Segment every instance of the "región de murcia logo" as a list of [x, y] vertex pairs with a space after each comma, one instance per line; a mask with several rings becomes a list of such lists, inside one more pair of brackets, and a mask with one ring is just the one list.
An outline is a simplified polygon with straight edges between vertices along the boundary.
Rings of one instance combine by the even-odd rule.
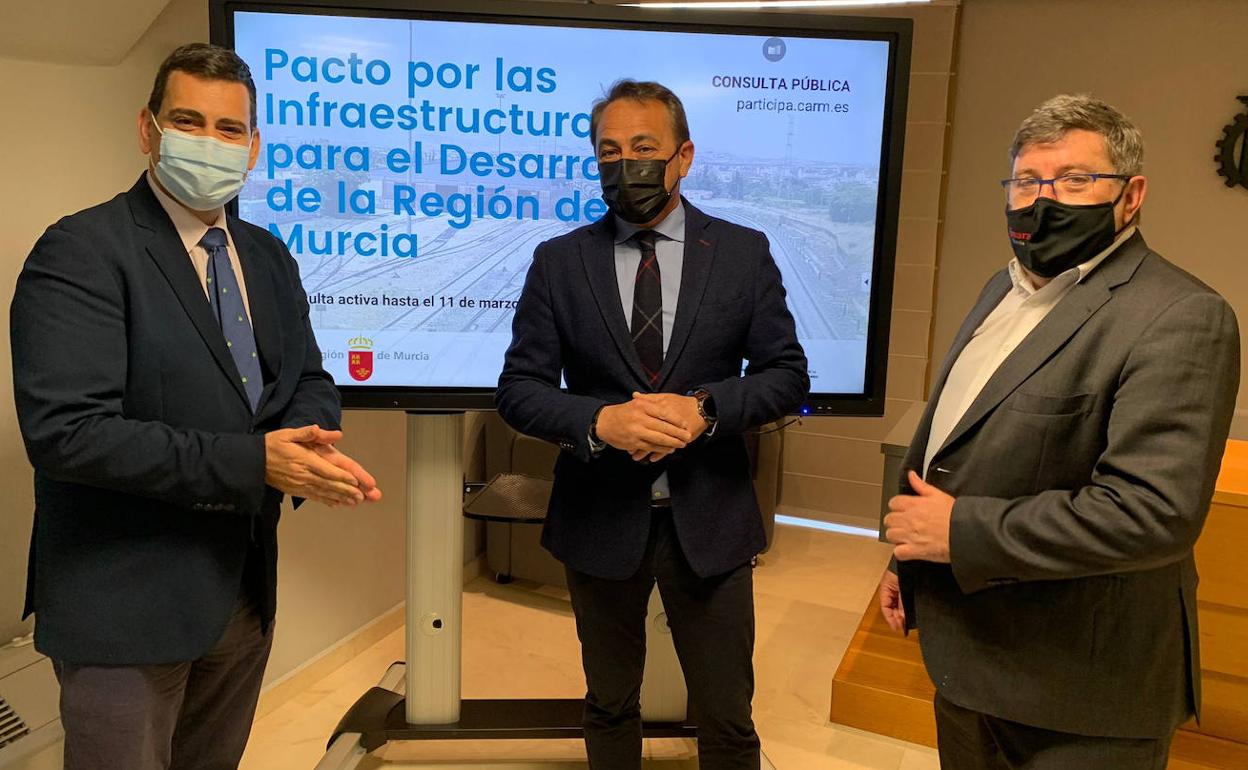
[[374, 371], [373, 342], [369, 337], [358, 336], [348, 340], [348, 370], [351, 377], [357, 381], [367, 381]]
[[1234, 117], [1233, 121], [1223, 129], [1223, 138], [1216, 143], [1220, 153], [1213, 158], [1220, 164], [1218, 173], [1225, 178], [1225, 184], [1229, 187], [1239, 185], [1248, 190], [1248, 95], [1238, 97], [1239, 101], [1245, 105], [1247, 111]]

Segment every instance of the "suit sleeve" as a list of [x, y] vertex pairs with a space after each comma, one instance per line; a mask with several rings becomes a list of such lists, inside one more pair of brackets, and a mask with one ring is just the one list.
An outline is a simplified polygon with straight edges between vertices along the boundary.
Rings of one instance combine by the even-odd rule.
[[795, 323], [786, 303], [786, 295], [779, 270], [772, 256], [766, 236], [757, 233], [757, 247], [761, 254], [753, 285], [755, 292], [752, 315], [745, 343], [745, 357], [748, 363], [744, 376], [703, 385], [713, 398], [718, 417], [714, 439], [736, 435], [779, 418], [796, 410], [806, 397], [810, 384], [807, 368], [807, 359], [796, 335]]
[[303, 365], [294, 394], [281, 416], [281, 427], [286, 428], [298, 428], [315, 425], [325, 430], [339, 430], [341, 426], [341, 397], [331, 375], [324, 370], [322, 354], [317, 343], [311, 323], [306, 293], [302, 284], [297, 263], [284, 246], [279, 243], [279, 247], [288, 266], [298, 321], [302, 328], [306, 343], [303, 359]]
[[265, 450], [261, 436], [176, 429], [159, 422], [125, 418], [123, 400], [128, 365], [127, 320], [120, 280], [97, 258], [84, 240], [56, 225], [38, 240], [18, 279], [11, 310], [11, 342], [17, 415], [30, 461], [39, 472], [52, 479], [148, 497], [183, 507], [199, 501], [230, 504], [240, 513], [258, 512], [264, 495]]
[[513, 320], [513, 339], [506, 353], [496, 395], [496, 402], [500, 416], [517, 431], [552, 442], [586, 462], [594, 456], [589, 441], [589, 429], [595, 413], [607, 403], [592, 397], [567, 393], [560, 388], [563, 369], [560, 338], [547, 271], [550, 258], [544, 245], [538, 247], [528, 273]]
[[1098, 459], [1088, 485], [1076, 490], [1054, 490], [1012, 500], [963, 496], [955, 502], [950, 534], [952, 570], [962, 590], [971, 593], [1001, 582], [1050, 580], [1154, 569], [1184, 558], [1192, 549], [1203, 527], [1225, 446], [1239, 382], [1240, 362], [1238, 326], [1231, 307], [1215, 293], [1189, 295], [1164, 310], [1136, 339], [1113, 393], [1106, 448]]

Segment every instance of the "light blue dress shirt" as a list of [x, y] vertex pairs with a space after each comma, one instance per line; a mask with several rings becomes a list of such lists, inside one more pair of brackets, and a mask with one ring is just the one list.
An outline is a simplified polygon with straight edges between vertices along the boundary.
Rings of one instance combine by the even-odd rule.
[[[659, 224], [652, 228], [657, 234], [655, 249], [659, 264], [662, 300], [662, 318], [663, 346], [665, 357], [671, 339], [679, 297], [682, 277], [685, 234], [685, 213], [682, 200]], [[643, 228], [615, 217], [616, 232], [614, 253], [617, 281], [624, 315], [631, 329], [632, 313], [636, 276], [641, 259], [640, 248], [628, 239]], [[666, 471], [654, 482], [650, 499], [661, 500], [671, 497]]]

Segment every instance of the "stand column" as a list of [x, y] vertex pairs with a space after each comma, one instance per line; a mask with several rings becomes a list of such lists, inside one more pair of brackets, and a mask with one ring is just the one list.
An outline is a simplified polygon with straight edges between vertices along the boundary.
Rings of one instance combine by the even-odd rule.
[[461, 673], [463, 550], [463, 413], [435, 414], [407, 413], [408, 490], [406, 643], [408, 654], [406, 669], [406, 721], [414, 726], [458, 723], [461, 709]]

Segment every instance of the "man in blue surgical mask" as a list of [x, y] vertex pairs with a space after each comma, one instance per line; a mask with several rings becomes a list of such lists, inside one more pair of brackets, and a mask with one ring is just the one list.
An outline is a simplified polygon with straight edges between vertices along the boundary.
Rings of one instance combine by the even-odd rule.
[[267, 231], [225, 214], [224, 205], [237, 195], [259, 152], [254, 83], [246, 64], [230, 50], [196, 43], [175, 50], [158, 71], [148, 105], [138, 117], [139, 142], [149, 164], [130, 191], [52, 225], [35, 245], [18, 280], [12, 307], [11, 330], [16, 407], [34, 477], [36, 505], [25, 611], [36, 613], [35, 646], [52, 659], [60, 684], [66, 770], [236, 767], [246, 743], [273, 634], [277, 523], [284, 494], [333, 506], [352, 506], [381, 498], [375, 481], [360, 465], [333, 447], [340, 440], [340, 401], [308, 322], [308, 308], [296, 265], [285, 247]]

